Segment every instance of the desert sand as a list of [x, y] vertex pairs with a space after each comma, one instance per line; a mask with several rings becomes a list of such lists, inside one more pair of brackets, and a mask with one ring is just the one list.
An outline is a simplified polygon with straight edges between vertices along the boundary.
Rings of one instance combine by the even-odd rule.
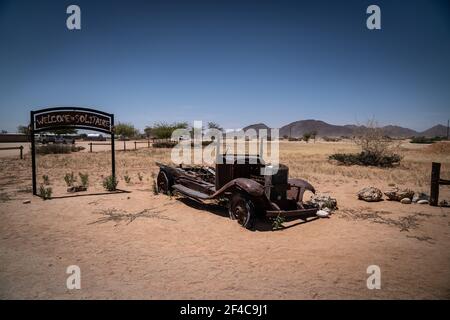
[[[49, 176], [54, 198], [46, 201], [31, 195], [31, 163], [29, 153], [23, 161], [10, 154], [0, 156], [0, 299], [344, 299], [450, 299], [450, 208], [385, 201], [368, 203], [356, 199], [355, 193], [363, 187], [374, 186], [384, 190], [393, 184], [429, 193], [431, 161], [442, 162], [442, 178], [450, 178], [450, 153], [427, 146], [404, 143], [399, 150], [405, 157], [399, 167], [388, 169], [339, 166], [328, 161], [327, 156], [333, 152], [357, 150], [351, 142], [324, 143], [282, 142], [280, 146], [281, 162], [290, 166], [290, 176], [308, 179], [320, 193], [328, 194], [337, 199], [339, 209], [328, 218], [286, 223], [284, 229], [272, 231], [269, 224], [259, 221], [255, 231], [248, 231], [229, 219], [226, 210], [216, 205], [201, 205], [182, 197], [153, 194], [152, 186], [157, 169], [155, 161], [169, 162], [170, 149], [141, 148], [137, 151], [117, 152], [116, 164], [120, 182], [118, 187], [128, 193], [83, 195], [103, 192], [101, 178], [110, 174], [110, 155], [107, 151], [38, 156], [38, 178], [45, 174]], [[65, 192], [64, 173], [89, 172], [90, 188], [73, 198]], [[81, 290], [69, 290], [66, 286], [66, 267], [77, 264], [81, 270]], [[369, 290], [366, 285], [368, 265], [378, 265], [381, 270], [381, 290]], [[450, 188], [442, 186], [440, 198], [450, 200]], [[132, 180], [126, 184], [124, 176]]]

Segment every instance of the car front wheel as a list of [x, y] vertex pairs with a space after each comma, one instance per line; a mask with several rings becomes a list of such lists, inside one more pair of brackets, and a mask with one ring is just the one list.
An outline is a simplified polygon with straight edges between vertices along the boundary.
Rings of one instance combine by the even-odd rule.
[[255, 220], [256, 218], [255, 207], [252, 201], [247, 196], [239, 193], [233, 195], [230, 203], [229, 212], [230, 218], [237, 221], [240, 225], [247, 229], [251, 229], [254, 225]]

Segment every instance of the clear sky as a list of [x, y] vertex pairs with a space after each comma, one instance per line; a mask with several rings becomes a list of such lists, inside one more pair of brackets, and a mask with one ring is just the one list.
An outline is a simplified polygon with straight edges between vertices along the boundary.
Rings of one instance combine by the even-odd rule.
[[[86, 106], [114, 113], [119, 121], [132, 123], [140, 129], [157, 121], [216, 121], [226, 128], [240, 128], [249, 124], [260, 122], [276, 127], [301, 119], [319, 119], [334, 124], [363, 123], [373, 116], [382, 124], [397, 124], [421, 131], [439, 123], [445, 124], [450, 115], [450, 1], [425, 0], [353, 1], [248, 1], [244, 0], [200, 1], [76, 1], [0, 1], [0, 129], [15, 132], [17, 125], [28, 123], [29, 110], [52, 106]], [[66, 28], [66, 7], [71, 4], [79, 4], [82, 14], [82, 30], [70, 31]], [[366, 28], [366, 9], [371, 3], [381, 6], [382, 30], [371, 31]]]

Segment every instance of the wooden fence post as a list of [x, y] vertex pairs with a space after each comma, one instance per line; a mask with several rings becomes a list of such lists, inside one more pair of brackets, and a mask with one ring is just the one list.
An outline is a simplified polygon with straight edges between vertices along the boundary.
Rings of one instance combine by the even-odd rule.
[[435, 206], [439, 205], [438, 204], [439, 192], [440, 170], [441, 165], [442, 164], [433, 162], [432, 165], [431, 179], [430, 200], [430, 205]]
[[134, 140], [135, 150], [137, 150], [137, 142], [135, 141]]
[[90, 152], [92, 153], [92, 144], [94, 143], [90, 142], [89, 144], [90, 148]]
[[20, 159], [23, 159], [23, 148], [25, 147], [21, 146], [20, 147]]

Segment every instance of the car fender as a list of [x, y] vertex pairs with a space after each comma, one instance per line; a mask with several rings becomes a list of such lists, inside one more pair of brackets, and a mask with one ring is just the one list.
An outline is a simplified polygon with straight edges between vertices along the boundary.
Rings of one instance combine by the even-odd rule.
[[[288, 179], [288, 183], [291, 187], [288, 191], [288, 197], [290, 197], [297, 200], [298, 202], [302, 203], [303, 201], [303, 197], [304, 193], [306, 190], [311, 191], [315, 195], [316, 191], [314, 187], [308, 182], [302, 179]], [[298, 188], [298, 193], [296, 192], [294, 188]]]
[[232, 189], [237, 189], [243, 191], [253, 197], [260, 197], [265, 195], [263, 186], [257, 182], [253, 180], [245, 178], [237, 178], [232, 180], [227, 183], [213, 194], [212, 197], [218, 196]]

